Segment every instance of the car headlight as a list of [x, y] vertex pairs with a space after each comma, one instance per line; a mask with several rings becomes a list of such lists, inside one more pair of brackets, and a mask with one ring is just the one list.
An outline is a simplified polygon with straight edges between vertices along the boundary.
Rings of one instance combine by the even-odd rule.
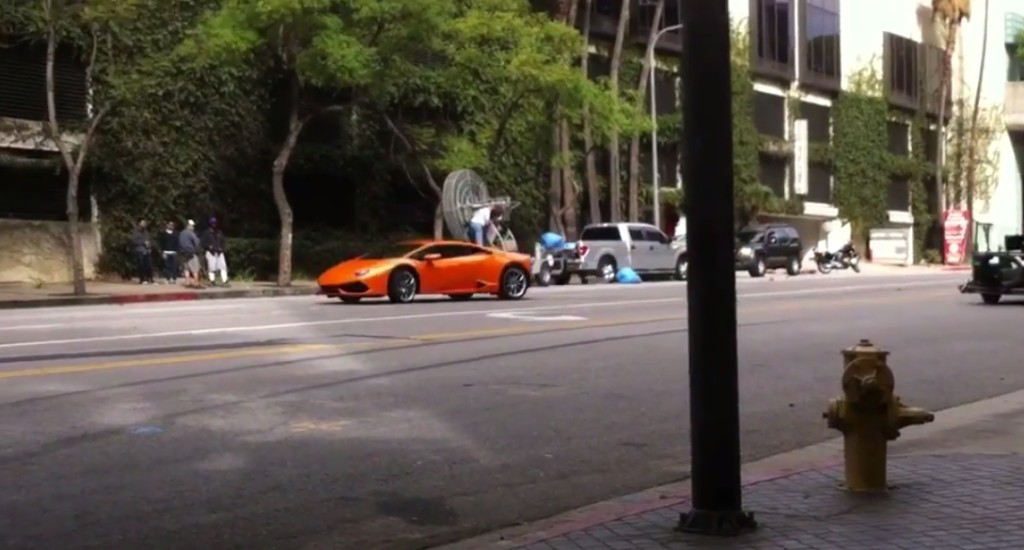
[[739, 254], [744, 256], [748, 256], [752, 254], [752, 250], [749, 246], [740, 247]]
[[357, 277], [361, 277], [366, 275], [371, 271], [368, 269], [361, 269], [363, 270], [358, 270], [353, 273]]

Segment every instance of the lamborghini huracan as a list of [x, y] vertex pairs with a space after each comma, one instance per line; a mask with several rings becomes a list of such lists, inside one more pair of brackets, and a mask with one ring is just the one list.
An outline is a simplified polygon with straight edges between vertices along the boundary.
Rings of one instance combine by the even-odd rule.
[[392, 303], [409, 303], [418, 295], [446, 295], [455, 300], [468, 300], [475, 294], [495, 295], [502, 299], [517, 300], [524, 297], [530, 285], [531, 256], [479, 246], [474, 243], [455, 241], [423, 241], [400, 242], [340, 263], [324, 272], [318, 279], [319, 294], [339, 299], [346, 303], [356, 303], [365, 298], [387, 297]]

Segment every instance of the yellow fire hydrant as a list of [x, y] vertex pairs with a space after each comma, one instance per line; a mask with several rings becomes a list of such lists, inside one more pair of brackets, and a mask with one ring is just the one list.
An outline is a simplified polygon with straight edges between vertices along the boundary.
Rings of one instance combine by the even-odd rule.
[[844, 369], [842, 377], [843, 396], [831, 399], [823, 416], [827, 421], [828, 427], [841, 431], [844, 437], [845, 489], [854, 492], [887, 492], [887, 444], [899, 437], [901, 429], [911, 425], [925, 424], [934, 421], [934, 414], [924, 409], [904, 406], [894, 392], [895, 378], [887, 363], [888, 352], [875, 347], [869, 340], [863, 339], [857, 345], [842, 351]]

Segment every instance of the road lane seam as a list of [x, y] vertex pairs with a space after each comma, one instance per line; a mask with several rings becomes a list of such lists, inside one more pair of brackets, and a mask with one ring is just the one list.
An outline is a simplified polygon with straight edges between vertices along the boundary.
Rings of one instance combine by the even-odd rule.
[[[177, 355], [100, 363], [39, 368], [0, 372], [0, 379], [19, 378], [93, 372], [129, 368], [138, 368], [191, 363], [202, 361], [329, 350], [334, 351], [344, 350], [342, 354], [387, 351], [438, 343], [454, 343], [489, 338], [500, 338], [534, 334], [546, 334], [600, 328], [623, 327], [674, 321], [683, 321], [688, 318], [684, 313], [663, 316], [623, 317], [601, 320], [520, 325], [473, 330], [391, 337], [390, 341], [359, 342], [330, 344], [301, 344], [243, 349], [205, 354]], [[788, 302], [783, 304], [740, 307], [739, 315], [798, 310], [807, 305], [799, 302]], [[851, 298], [836, 300], [830, 304], [836, 306], [884, 302], [901, 302], [930, 297], [930, 294], [888, 298], [878, 297], [866, 299]], [[797, 321], [797, 319], [781, 319], [777, 322]], [[740, 328], [744, 328], [745, 322], [741, 321]]]
[[[360, 323], [370, 323], [483, 315], [498, 313], [523, 313], [570, 309], [580, 309], [680, 302], [686, 301], [684, 297], [662, 298], [581, 303], [562, 303], [557, 305], [494, 309], [458, 310], [405, 315], [393, 315], [377, 317], [305, 321], [267, 325], [253, 325], [145, 333], [34, 341], [17, 342], [0, 344], [0, 350], [20, 348], [133, 340], [141, 339], [225, 334], [321, 326], [329, 326]], [[875, 285], [852, 285], [837, 287], [740, 294], [737, 300], [764, 298], [841, 293], [862, 290], [906, 289], [949, 285], [947, 281], [922, 281]], [[405, 307], [415, 308], [414, 304]]]

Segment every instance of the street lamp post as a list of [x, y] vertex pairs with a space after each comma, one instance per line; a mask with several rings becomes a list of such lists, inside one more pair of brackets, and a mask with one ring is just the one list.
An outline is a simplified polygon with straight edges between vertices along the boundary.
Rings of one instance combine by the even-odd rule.
[[655, 86], [655, 75], [656, 69], [654, 53], [656, 44], [665, 33], [681, 29], [684, 25], [676, 24], [662, 29], [657, 33], [649, 45], [647, 50], [649, 72], [650, 113], [652, 126], [651, 135], [652, 175], [654, 211], [654, 225], [660, 229], [661, 213], [659, 184], [657, 134], [657, 112]]

